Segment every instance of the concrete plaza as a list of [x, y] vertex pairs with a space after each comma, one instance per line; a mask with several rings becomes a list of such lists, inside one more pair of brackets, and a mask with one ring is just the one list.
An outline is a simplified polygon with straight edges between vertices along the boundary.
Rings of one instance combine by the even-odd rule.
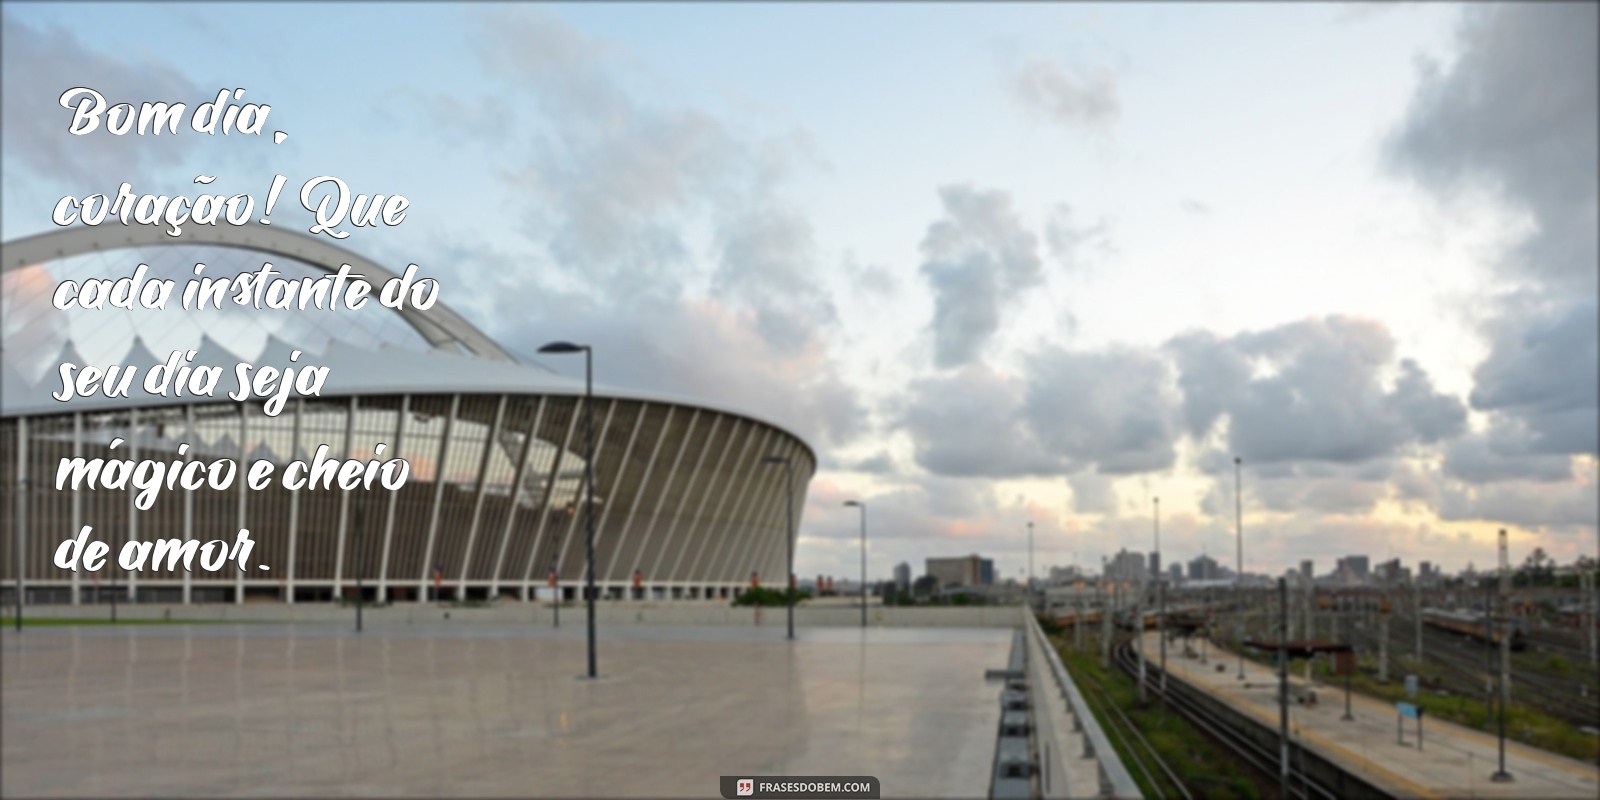
[[380, 624], [357, 636], [347, 624], [239, 624], [39, 627], [1, 635], [0, 793], [9, 796], [717, 796], [719, 775], [876, 775], [886, 796], [983, 796], [988, 790], [999, 710], [997, 686], [982, 679], [984, 669], [1004, 665], [1012, 637], [1006, 628], [802, 628], [793, 644], [776, 627], [668, 625], [602, 627], [599, 652], [600, 681], [577, 678], [587, 669], [582, 615], [574, 613], [561, 629], [495, 624]]

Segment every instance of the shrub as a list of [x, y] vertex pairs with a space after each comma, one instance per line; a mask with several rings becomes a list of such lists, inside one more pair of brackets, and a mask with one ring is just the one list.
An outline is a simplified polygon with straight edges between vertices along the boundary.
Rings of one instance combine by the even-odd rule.
[[796, 605], [802, 603], [811, 597], [809, 590], [792, 589], [787, 592], [779, 589], [764, 587], [753, 587], [742, 592], [734, 598], [731, 605], [740, 606], [783, 607], [788, 605], [789, 595], [793, 594]]

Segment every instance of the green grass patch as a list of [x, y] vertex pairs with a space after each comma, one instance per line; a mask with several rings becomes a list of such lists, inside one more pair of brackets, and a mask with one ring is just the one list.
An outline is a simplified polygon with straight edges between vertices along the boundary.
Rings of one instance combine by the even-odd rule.
[[[1445, 720], [1492, 734], [1498, 734], [1498, 717], [1489, 714], [1485, 697], [1481, 695], [1441, 694], [1432, 689], [1422, 689], [1416, 698], [1406, 698], [1402, 679], [1410, 659], [1404, 659], [1400, 670], [1391, 670], [1391, 682], [1381, 683], [1364, 670], [1370, 666], [1375, 670], [1377, 660], [1364, 657], [1358, 660], [1363, 669], [1351, 678], [1353, 692], [1390, 702], [1412, 702], [1423, 709], [1426, 716]], [[1506, 709], [1506, 738], [1570, 757], [1591, 762], [1600, 756], [1600, 737], [1581, 732], [1568, 722], [1514, 702]], [[1318, 670], [1319, 677], [1342, 692], [1344, 678], [1332, 675], [1332, 663], [1326, 662]], [[1592, 698], [1581, 702], [1593, 702]]]
[[[1086, 696], [1096, 694], [1088, 701], [1093, 705], [1101, 698], [1091, 687], [1097, 685], [1104, 689], [1114, 704], [1122, 709], [1189, 791], [1197, 797], [1218, 798], [1260, 798], [1263, 794], [1253, 770], [1225, 749], [1195, 729], [1174, 709], [1168, 709], [1164, 717], [1155, 698], [1141, 706], [1134, 680], [1114, 667], [1107, 669], [1101, 666], [1098, 645], [1090, 645], [1083, 651], [1075, 651], [1058, 638], [1055, 644], [1067, 669]], [[1158, 797], [1168, 795], [1166, 780], [1159, 772], [1160, 787], [1149, 786], [1142, 773], [1134, 765], [1135, 756], [1124, 749], [1130, 745], [1111, 733], [1117, 722], [1100, 717], [1099, 722], [1146, 796]]]

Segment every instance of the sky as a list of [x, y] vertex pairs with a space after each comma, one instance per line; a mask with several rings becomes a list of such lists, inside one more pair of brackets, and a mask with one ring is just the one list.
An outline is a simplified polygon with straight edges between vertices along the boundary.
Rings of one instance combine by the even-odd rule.
[[[263, 193], [272, 176], [339, 175], [357, 192], [405, 195], [413, 205], [403, 226], [357, 233], [342, 243], [385, 264], [415, 263], [444, 283], [443, 300], [517, 353], [558, 337], [594, 343], [599, 382], [706, 397], [779, 421], [806, 438], [821, 460], [802, 515], [797, 572], [853, 576], [859, 567], [857, 499], [867, 504], [872, 578], [887, 577], [896, 562], [980, 552], [1007, 578], [1026, 570], [1030, 521], [1038, 570], [1153, 547], [1158, 503], [1164, 562], [1235, 553], [1234, 456], [1241, 459], [1245, 569], [1272, 574], [1309, 557], [1323, 573], [1347, 553], [1481, 568], [1494, 562], [1494, 531], [1509, 528], [1514, 562], [1540, 546], [1563, 563], [1599, 551], [1600, 358], [1596, 4], [693, 4], [52, 4], [4, 2], [1, 233], [6, 240], [49, 229], [58, 197], [112, 191], [125, 179], [141, 192], [193, 193], [195, 174], [217, 175], [213, 191]], [[114, 102], [208, 100], [224, 87], [271, 106], [271, 137], [66, 137], [62, 90], [89, 85]]]

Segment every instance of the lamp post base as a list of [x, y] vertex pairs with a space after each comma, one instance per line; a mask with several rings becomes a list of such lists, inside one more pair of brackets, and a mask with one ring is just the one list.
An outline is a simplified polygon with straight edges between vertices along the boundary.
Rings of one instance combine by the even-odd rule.
[[1509, 783], [1514, 782], [1514, 778], [1511, 773], [1504, 771], [1497, 771], [1490, 776], [1490, 781], [1497, 783]]

